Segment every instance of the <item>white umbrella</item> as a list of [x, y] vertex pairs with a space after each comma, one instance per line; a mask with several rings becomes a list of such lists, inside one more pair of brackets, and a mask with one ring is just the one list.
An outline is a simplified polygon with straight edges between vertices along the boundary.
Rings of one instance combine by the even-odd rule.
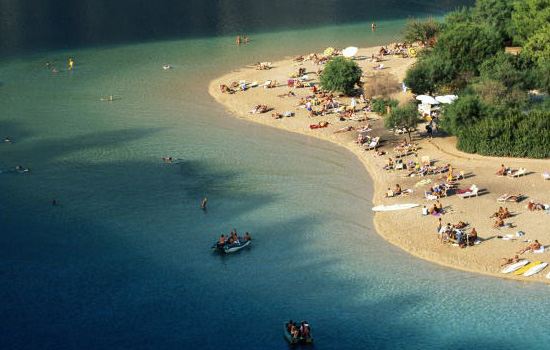
[[459, 96], [453, 95], [447, 95], [443, 96], [436, 96], [435, 99], [441, 103], [448, 104], [450, 104], [454, 102], [458, 97]]
[[419, 95], [415, 98], [423, 103], [426, 104], [434, 105], [432, 104], [439, 104], [440, 102], [433, 97], [432, 96], [424, 95]]
[[352, 57], [356, 55], [359, 48], [351, 46], [343, 50], [342, 53], [344, 57]]

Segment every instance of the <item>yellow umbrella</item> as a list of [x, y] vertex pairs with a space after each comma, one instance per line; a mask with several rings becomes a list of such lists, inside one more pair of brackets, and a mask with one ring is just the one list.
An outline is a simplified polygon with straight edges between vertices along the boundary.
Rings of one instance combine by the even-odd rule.
[[324, 50], [324, 54], [325, 56], [329, 56], [333, 54], [335, 50], [333, 47], [329, 47]]

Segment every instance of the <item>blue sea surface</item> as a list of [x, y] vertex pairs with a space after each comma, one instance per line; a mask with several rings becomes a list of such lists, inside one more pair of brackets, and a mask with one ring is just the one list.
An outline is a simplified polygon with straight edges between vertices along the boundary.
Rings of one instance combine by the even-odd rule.
[[[372, 182], [359, 161], [348, 151], [322, 141], [246, 122], [226, 113], [206, 92], [210, 80], [251, 63], [323, 50], [327, 46], [368, 46], [385, 44], [397, 38], [409, 12], [438, 15], [463, 2], [394, 3], [392, 12], [377, 2], [315, 2], [322, 20], [317, 28], [302, 8], [277, 16], [273, 2], [211, 2], [228, 24], [195, 33], [178, 26], [171, 32], [172, 12], [194, 14], [198, 21], [215, 11], [201, 2], [182, 10], [182, 2], [163, 2], [171, 7], [159, 9], [141, 1], [121, 24], [120, 39], [89, 28], [91, 39], [75, 35], [57, 44], [53, 39], [69, 24], [79, 33], [86, 33], [85, 23], [93, 23], [104, 29], [118, 21], [125, 2], [95, 2], [88, 4], [52, 1], [47, 10], [63, 18], [34, 17], [46, 46], [36, 44], [34, 27], [17, 26], [41, 8], [38, 1], [2, 2], [2, 39], [7, 52], [0, 65], [0, 136], [10, 136], [12, 144], [0, 144], [0, 344], [7, 349], [288, 349], [281, 330], [286, 319], [308, 320], [314, 332], [314, 349], [548, 349], [548, 287], [462, 272], [417, 259], [384, 241], [374, 230], [371, 216]], [[252, 233], [252, 246], [232, 255], [217, 255], [209, 249], [221, 234], [234, 230]], [[159, 28], [157, 34], [129, 36], [122, 29], [142, 23], [145, 28]], [[239, 32], [252, 33], [250, 45], [236, 47], [234, 37]], [[203, 197], [210, 198], [206, 212], [198, 208]], [[31, 168], [26, 174], [12, 171], [16, 165]], [[68, 57], [75, 58], [75, 70], [68, 71]], [[352, 9], [374, 9], [361, 17]], [[299, 6], [309, 3], [283, 2], [281, 6]], [[376, 33], [369, 30], [372, 19], [379, 25]], [[173, 164], [163, 163], [162, 157], [178, 158]], [[102, 16], [91, 10], [104, 6]], [[166, 62], [174, 68], [166, 71], [161, 68]]]

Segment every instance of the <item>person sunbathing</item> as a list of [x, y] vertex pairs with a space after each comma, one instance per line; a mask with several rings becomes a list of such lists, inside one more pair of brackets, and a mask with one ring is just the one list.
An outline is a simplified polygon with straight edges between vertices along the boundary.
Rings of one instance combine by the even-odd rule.
[[495, 217], [496, 218], [502, 218], [501, 216], [504, 211], [502, 207], [499, 207], [498, 211], [492, 214], [490, 217], [491, 218]]
[[508, 208], [506, 208], [501, 212], [502, 213], [498, 216], [503, 219], [511, 217], [510, 216], [510, 212], [509, 214]]
[[535, 251], [540, 249], [541, 247], [540, 242], [539, 244], [538, 240], [535, 240], [534, 243], [524, 248], [517, 252], [517, 254], [521, 254], [520, 255], [528, 251]]
[[402, 193], [402, 190], [399, 184], [396, 184], [396, 188], [394, 190], [395, 195], [398, 195]]
[[497, 228], [504, 227], [505, 224], [504, 223], [503, 219], [499, 218], [498, 217], [493, 226], [493, 228]]
[[468, 225], [462, 221], [460, 221], [456, 224], [456, 228], [458, 229], [462, 229], [466, 227]]
[[500, 266], [502, 266], [501, 267], [509, 264], [516, 263], [520, 261], [520, 259], [518, 255], [516, 255], [512, 258], [502, 258], [502, 262]]
[[388, 188], [386, 194], [386, 198], [392, 197], [394, 196], [394, 192], [390, 189], [392, 188]]
[[544, 210], [545, 208], [545, 206], [544, 205], [540, 203], [536, 203], [532, 200], [530, 200], [527, 206], [527, 209], [531, 211], [535, 211]]
[[344, 127], [334, 131], [333, 133], [340, 133], [354, 130], [354, 127], [352, 126], [346, 126], [348, 127]]
[[513, 202], [519, 202], [523, 197], [523, 195], [521, 194], [512, 194], [508, 193], [504, 195], [503, 195], [500, 197], [499, 197], [498, 201]]
[[496, 172], [496, 175], [502, 176], [506, 175], [506, 174], [509, 170], [509, 168], [505, 167], [504, 164], [501, 164], [501, 168]]

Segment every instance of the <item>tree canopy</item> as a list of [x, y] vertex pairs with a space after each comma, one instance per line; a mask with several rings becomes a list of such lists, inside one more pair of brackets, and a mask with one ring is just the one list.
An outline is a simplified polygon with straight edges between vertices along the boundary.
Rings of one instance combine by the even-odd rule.
[[[536, 89], [550, 94], [550, 0], [477, 0], [475, 7], [459, 9], [445, 16], [433, 48], [425, 50], [413, 67], [408, 71], [404, 80], [415, 94], [455, 93], [460, 97], [452, 104], [443, 108], [442, 117], [442, 127], [448, 132], [458, 137], [457, 147], [465, 151], [494, 155], [541, 157], [549, 157], [543, 147], [548, 147], [546, 139], [550, 136], [549, 125], [545, 118], [550, 119], [548, 96], [536, 99], [530, 98], [531, 90]], [[504, 46], [521, 46], [521, 53], [517, 55], [505, 53]], [[529, 136], [517, 134], [520, 129]]]
[[355, 61], [341, 57], [335, 57], [329, 61], [326, 65], [320, 78], [321, 87], [329, 91], [338, 91], [348, 95], [352, 93], [355, 86], [360, 83], [362, 72], [361, 68], [357, 65]]

